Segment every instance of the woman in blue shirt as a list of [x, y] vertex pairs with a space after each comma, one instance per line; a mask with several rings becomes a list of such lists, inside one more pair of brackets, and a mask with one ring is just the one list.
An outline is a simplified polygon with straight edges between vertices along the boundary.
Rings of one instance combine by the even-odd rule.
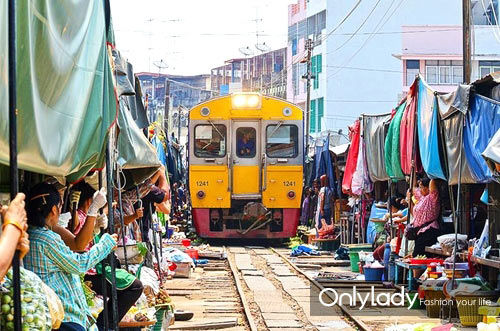
[[62, 203], [59, 193], [52, 184], [42, 183], [33, 187], [28, 195], [26, 207], [28, 219], [30, 242], [30, 250], [23, 260], [25, 268], [37, 274], [60, 298], [64, 308], [64, 319], [59, 330], [78, 331], [87, 330], [92, 324], [92, 316], [88, 307], [81, 283], [80, 276], [105, 258], [116, 246], [116, 235], [104, 234], [98, 244], [94, 245], [89, 251], [81, 254], [71, 251], [58, 234], [51, 230], [57, 224]]

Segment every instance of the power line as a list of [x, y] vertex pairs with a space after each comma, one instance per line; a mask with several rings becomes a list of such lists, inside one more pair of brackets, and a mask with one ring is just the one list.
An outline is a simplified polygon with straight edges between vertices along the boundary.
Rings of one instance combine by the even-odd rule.
[[366, 71], [379, 72], [396, 73], [400, 74], [405, 72], [398, 70], [385, 69], [367, 68], [358, 67], [342, 66], [328, 65], [325, 67], [330, 68], [338, 68], [354, 70]]
[[[391, 14], [389, 15], [383, 24], [382, 23], [385, 17], [389, 12], [391, 8], [390, 6], [388, 9], [382, 17], [379, 22], [375, 27], [374, 31], [373, 32], [365, 41], [355, 53], [346, 61], [342, 64], [342, 67], [343, 67], [350, 63], [352, 60], [364, 47], [373, 37], [376, 32], [380, 31], [380, 30], [388, 21], [394, 14], [404, 1], [405, 0], [400, 0], [399, 4], [395, 7]], [[338, 68], [340, 69], [338, 70], [331, 75], [327, 77], [327, 80], [332, 77], [334, 76], [344, 68]]]
[[[364, 20], [360, 25], [348, 39], [342, 44], [333, 51], [333, 52], [337, 51], [347, 44], [348, 42], [354, 38], [354, 37], [364, 25], [368, 20], [375, 10], [379, 4], [381, 0], [378, 0], [370, 12]], [[392, 3], [391, 6], [392, 8]]]
[[326, 102], [345, 103], [394, 103], [397, 101], [393, 100], [388, 101], [380, 100], [326, 100]]

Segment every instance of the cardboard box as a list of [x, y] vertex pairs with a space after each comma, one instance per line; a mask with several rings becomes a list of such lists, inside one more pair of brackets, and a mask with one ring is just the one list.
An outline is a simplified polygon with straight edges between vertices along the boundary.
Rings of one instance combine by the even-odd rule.
[[191, 272], [191, 263], [187, 262], [183, 262], [181, 263], [176, 263], [177, 267], [174, 271], [175, 272], [174, 277], [175, 278], [190, 278]]

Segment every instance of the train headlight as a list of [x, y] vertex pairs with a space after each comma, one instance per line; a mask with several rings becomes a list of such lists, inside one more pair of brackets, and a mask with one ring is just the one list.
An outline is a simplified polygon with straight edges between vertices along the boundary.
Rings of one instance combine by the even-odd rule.
[[260, 109], [262, 105], [262, 98], [260, 94], [256, 93], [240, 93], [236, 94], [233, 94], [231, 98], [232, 104], [232, 109]]
[[287, 107], [283, 109], [283, 115], [287, 117], [291, 116], [292, 114], [292, 109], [288, 107]]
[[205, 196], [205, 192], [201, 190], [197, 192], [197, 196], [199, 199], [203, 199]]
[[289, 199], [294, 199], [296, 195], [294, 191], [289, 191], [287, 195]]

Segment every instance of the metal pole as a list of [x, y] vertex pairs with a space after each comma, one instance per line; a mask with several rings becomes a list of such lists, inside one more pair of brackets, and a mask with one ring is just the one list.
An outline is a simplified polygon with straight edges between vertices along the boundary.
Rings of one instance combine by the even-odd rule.
[[470, 0], [462, 0], [463, 24], [463, 80], [464, 84], [469, 84], [471, 80], [471, 33], [470, 29], [471, 13]]
[[306, 156], [309, 151], [309, 146], [310, 124], [310, 99], [311, 81], [312, 77], [311, 68], [311, 62], [312, 48], [313, 48], [311, 39], [308, 39], [305, 46], [307, 51], [306, 63], [307, 67], [306, 75], [302, 78], [306, 78], [306, 86], [307, 90], [306, 99], [306, 115], [305, 119], [306, 131]]
[[[154, 247], [155, 255], [157, 262], [158, 272], [160, 283], [161, 284], [163, 283], [162, 278], [160, 263], [159, 255], [158, 250], [158, 245], [156, 235], [156, 231], [154, 227], [155, 226], [152, 226], [153, 241]], [[153, 225], [153, 221], [152, 212], [152, 206], [150, 206], [149, 210], [151, 225]]]
[[[107, 189], [108, 211], [108, 215], [110, 220], [108, 229], [110, 233], [114, 233], [114, 225], [113, 204], [112, 206], [113, 198], [113, 186], [111, 152], [111, 140], [109, 140], [106, 149], [106, 169]], [[118, 312], [117, 299], [116, 276], [116, 270], [114, 257], [114, 253], [110, 253], [108, 257], [111, 271], [111, 289], [112, 311], [113, 320], [110, 326], [110, 328], [114, 330], [118, 330]], [[102, 270], [103, 274], [105, 274], [105, 270]]]
[[122, 191], [121, 182], [121, 178], [119, 170], [117, 166], [117, 176], [116, 181], [117, 179], [118, 193], [118, 201], [120, 214], [119, 218], [120, 220], [121, 230], [121, 234], [123, 246], [124, 254], [125, 266], [128, 273], [129, 270], [126, 247], [125, 238], [125, 228], [123, 212], [122, 196], [121, 189]]
[[[140, 194], [138, 185], [136, 185], [137, 202], [139, 203], [138, 206], [138, 208], [142, 208], [142, 201], [140, 197]], [[141, 241], [143, 241], [143, 217], [141, 217], [139, 221], [139, 224], [141, 236]]]
[[[101, 279], [102, 295], [104, 299], [103, 302], [103, 311], [102, 311], [104, 323], [104, 328], [107, 329], [109, 328], [108, 311], [109, 309], [107, 299], [107, 282], [104, 271], [101, 275]], [[102, 187], [102, 171], [99, 171], [98, 176], [98, 185], [99, 191]], [[106, 259], [104, 259], [100, 262], [101, 266], [101, 270], [105, 271], [106, 265]], [[105, 230], [101, 228], [101, 235], [103, 235]]]
[[170, 81], [167, 76], [165, 79], [166, 80], [165, 84], [166, 88], [165, 92], [164, 111], [164, 130], [167, 136], [169, 131], [170, 125], [169, 121], [170, 103]]
[[[8, 70], [9, 92], [9, 159], [10, 181], [10, 196], [12, 201], [16, 196], [19, 189], [17, 154], [17, 103], [16, 68], [16, 21], [15, 17], [16, 13], [16, 0], [9, 0], [8, 5]], [[14, 330], [22, 330], [21, 321], [21, 298], [20, 263], [19, 252], [17, 249], [12, 260], [13, 278], [14, 308]]]
[[180, 145], [181, 126], [181, 107], [183, 107], [179, 105], [178, 110], [178, 126], [177, 130], [178, 132], [177, 131], [178, 144]]

